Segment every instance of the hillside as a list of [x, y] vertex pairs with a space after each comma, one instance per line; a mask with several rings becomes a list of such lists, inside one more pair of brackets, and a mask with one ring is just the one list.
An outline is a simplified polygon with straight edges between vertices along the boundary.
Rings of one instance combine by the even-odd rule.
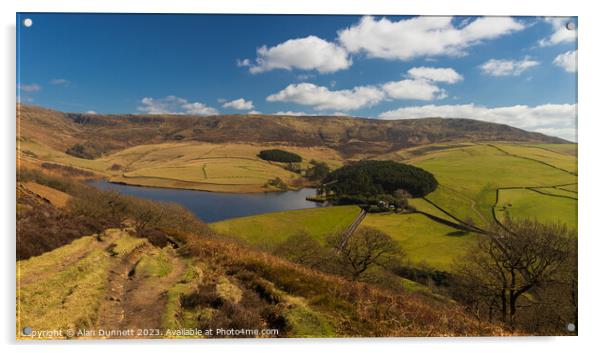
[[[61, 334], [53, 338], [91, 338], [95, 337], [128, 338], [256, 337], [454, 336], [503, 335], [510, 334], [498, 325], [480, 323], [464, 312], [458, 304], [426, 292], [401, 290], [391, 291], [369, 284], [350, 281], [301, 266], [210, 233], [195, 234], [165, 229], [171, 242], [158, 243], [156, 238], [141, 235], [127, 221], [121, 228], [104, 227], [67, 243], [48, 248], [41, 254], [17, 262], [17, 333], [28, 325], [40, 331], [62, 329]], [[58, 212], [57, 208], [40, 197], [31, 199], [31, 193], [22, 185], [17, 201], [24, 213]], [[216, 328], [239, 329], [269, 329], [277, 331], [247, 333], [240, 335], [217, 334]], [[190, 334], [190, 330], [213, 328], [214, 335]], [[61, 217], [42, 220], [47, 226], [60, 223]], [[137, 330], [154, 328], [149, 332]], [[71, 208], [64, 212], [75, 212]]]
[[[568, 144], [490, 143], [464, 143], [453, 142], [427, 145], [397, 151], [373, 158], [401, 162], [420, 167], [432, 173], [439, 182], [437, 189], [423, 198], [412, 198], [409, 203], [419, 213], [399, 214], [391, 212], [368, 215], [362, 224], [382, 230], [391, 236], [407, 251], [408, 259], [416, 265], [423, 263], [442, 271], [450, 271], [454, 261], [461, 257], [478, 239], [478, 234], [460, 231], [452, 225], [486, 227], [495, 222], [510, 218], [527, 218], [545, 222], [561, 223], [572, 229], [577, 229], [578, 178], [575, 145]], [[326, 223], [331, 232], [338, 227], [337, 221], [344, 219], [347, 225], [360, 209], [354, 206], [323, 208], [280, 212], [225, 220], [210, 225], [213, 229], [267, 249], [273, 249], [279, 243], [303, 231], [322, 243], [330, 231], [321, 229]]]
[[347, 158], [363, 155], [378, 154], [408, 147], [446, 141], [514, 141], [552, 143], [564, 143], [564, 140], [503, 125], [467, 119], [444, 119], [440, 118], [385, 120], [332, 116], [293, 117], [289, 116], [254, 115], [191, 116], [177, 115], [108, 115], [72, 113], [65, 113], [28, 105], [18, 105], [21, 136], [35, 139], [54, 148], [64, 151], [77, 142], [89, 149], [92, 155], [98, 156], [140, 144], [151, 144], [172, 141], [197, 141], [215, 143], [233, 142], [247, 143], [282, 143], [300, 146], [316, 146], [333, 148]]
[[[135, 185], [235, 193], [277, 191], [314, 185], [305, 175], [314, 160], [324, 163], [331, 169], [336, 169], [350, 161], [367, 158], [383, 159], [385, 155], [399, 160], [399, 151], [436, 148], [436, 144], [453, 145], [489, 141], [506, 141], [535, 144], [540, 143], [563, 145], [563, 140], [502, 125], [466, 119], [412, 119], [391, 121], [345, 117], [302, 117], [261, 115], [197, 116], [165, 115], [107, 115], [64, 113], [33, 106], [18, 105], [18, 163], [33, 164], [56, 173], [87, 177], [103, 177], [113, 182]], [[297, 154], [303, 159], [298, 163], [291, 164], [268, 161], [257, 156], [263, 151], [275, 148]]]

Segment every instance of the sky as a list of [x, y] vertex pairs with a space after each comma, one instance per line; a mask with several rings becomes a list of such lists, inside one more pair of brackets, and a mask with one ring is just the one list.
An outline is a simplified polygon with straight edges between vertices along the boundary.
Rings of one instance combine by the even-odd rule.
[[[474, 17], [242, 15], [82, 14], [20, 13], [17, 17], [17, 101], [67, 112], [155, 114], [242, 114], [343, 115], [380, 119], [399, 119], [429, 117], [468, 118], [500, 123], [576, 141], [577, 107], [577, 18], [513, 17]], [[25, 26], [24, 19], [31, 19], [31, 26]]]

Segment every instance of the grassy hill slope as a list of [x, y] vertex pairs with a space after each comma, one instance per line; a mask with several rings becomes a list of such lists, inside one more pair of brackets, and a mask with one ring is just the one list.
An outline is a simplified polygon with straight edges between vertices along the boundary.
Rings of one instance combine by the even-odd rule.
[[[204, 337], [182, 335], [180, 328], [261, 328], [277, 329], [279, 333], [263, 337], [444, 336], [503, 335], [504, 331], [496, 326], [479, 323], [451, 302], [437, 300], [419, 291], [391, 293], [365, 284], [349, 282], [337, 277], [310, 270], [270, 255], [252, 250], [230, 242], [180, 235], [179, 239], [193, 242], [200, 253], [199, 257], [187, 257], [168, 247], [162, 249], [152, 245], [145, 239], [133, 237], [119, 229], [107, 229], [99, 237], [87, 236], [42, 255], [18, 262], [17, 333], [25, 326], [34, 326], [36, 330], [63, 329], [64, 335], [56, 338], [71, 338], [67, 332], [76, 332], [80, 329], [96, 329], [158, 328], [157, 334], [164, 337], [181, 338]], [[377, 310], [373, 305], [377, 302], [389, 303], [386, 311]], [[133, 338], [150, 338], [142, 334]]]

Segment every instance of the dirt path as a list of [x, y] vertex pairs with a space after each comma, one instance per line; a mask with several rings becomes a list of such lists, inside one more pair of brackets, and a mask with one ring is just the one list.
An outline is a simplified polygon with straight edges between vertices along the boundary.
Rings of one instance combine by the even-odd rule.
[[124, 313], [123, 302], [125, 298], [126, 287], [128, 279], [128, 275], [138, 262], [143, 255], [144, 251], [147, 246], [137, 249], [120, 260], [114, 267], [109, 270], [108, 287], [104, 300], [100, 306], [98, 315], [97, 328], [106, 330], [118, 328], [124, 317]]
[[164, 277], [143, 277], [135, 273], [130, 273], [125, 288], [125, 299], [121, 302], [124, 313], [124, 317], [120, 324], [120, 329], [157, 329], [161, 328], [163, 314], [167, 303], [167, 290], [176, 283], [184, 272], [185, 266], [182, 260], [174, 254], [169, 257], [172, 268], [170, 272]]
[[[162, 318], [167, 301], [167, 290], [178, 281], [185, 269], [185, 263], [174, 253], [169, 255], [171, 270], [168, 274], [162, 277], [144, 276], [137, 273], [137, 266], [143, 256], [154, 250], [148, 245], [136, 250], [124, 258], [110, 270], [109, 279], [109, 286], [104, 300], [100, 307], [97, 325], [97, 329], [117, 329], [121, 330], [134, 329], [150, 330], [161, 328]], [[137, 336], [131, 338], [141, 338]]]

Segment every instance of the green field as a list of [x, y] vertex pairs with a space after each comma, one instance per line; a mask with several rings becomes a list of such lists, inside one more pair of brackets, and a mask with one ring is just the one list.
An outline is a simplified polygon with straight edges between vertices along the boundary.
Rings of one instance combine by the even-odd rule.
[[[533, 151], [539, 151], [539, 148], [502, 144], [492, 146], [486, 145], [474, 145], [435, 150], [404, 162], [421, 167], [433, 173], [440, 184], [436, 191], [426, 197], [461, 220], [470, 220], [483, 227], [492, 221], [491, 207], [495, 204], [495, 193], [497, 188], [512, 187], [550, 187], [556, 185], [577, 183], [577, 177], [570, 173], [558, 169], [544, 163], [551, 164], [555, 163], [564, 167], [568, 167], [571, 159], [575, 160], [574, 156], [545, 151], [535, 156]], [[575, 217], [559, 215], [558, 221], [568, 223], [575, 222]], [[544, 197], [535, 197], [533, 202], [545, 204], [550, 197], [540, 195]], [[504, 152], [495, 147], [511, 150], [517, 157]], [[520, 158], [523, 154], [527, 158]], [[554, 158], [548, 156], [554, 154]], [[534, 158], [540, 159], [542, 163]]]
[[498, 203], [495, 209], [496, 215], [500, 220], [509, 215], [512, 218], [518, 217], [536, 219], [540, 221], [553, 223], [561, 221], [570, 227], [576, 229], [577, 227], [577, 200], [570, 199], [562, 197], [558, 197], [543, 195], [532, 190], [524, 189], [513, 189], [509, 190], [500, 190], [499, 199]]
[[[448, 215], [423, 198], [410, 199], [410, 205], [418, 210], [457, 224], [457, 219], [484, 227], [493, 222], [492, 208], [496, 213], [496, 217], [501, 220], [508, 214], [512, 217], [534, 218], [546, 222], [562, 222], [573, 228], [577, 229], [577, 177], [570, 172], [576, 168], [575, 145], [534, 145], [450, 143], [416, 148], [387, 154], [385, 158], [391, 158], [418, 166], [432, 172], [440, 183], [437, 189], [426, 198], [452, 215]], [[415, 263], [423, 262], [437, 269], [448, 270], [455, 259], [466, 251], [467, 247], [474, 242], [478, 235], [464, 233], [419, 214], [370, 214], [361, 224], [380, 229], [398, 241], [406, 253], [409, 260]], [[212, 225], [212, 229], [268, 248], [302, 230], [319, 239], [345, 227], [357, 213], [357, 208], [334, 207], [330, 208], [282, 212], [223, 221]], [[500, 199], [496, 206], [496, 189], [508, 187], [533, 188], [537, 191], [526, 189], [500, 191]]]
[[213, 230], [222, 234], [230, 235], [249, 243], [269, 249], [279, 244], [291, 236], [301, 232], [305, 232], [321, 241], [327, 236], [343, 230], [351, 224], [361, 210], [356, 206], [336, 206], [338, 207], [316, 208], [290, 211], [286, 211], [232, 219], [209, 224]]
[[421, 214], [369, 214], [361, 225], [370, 226], [382, 230], [398, 242], [406, 254], [408, 260], [416, 264], [423, 263], [441, 270], [450, 270], [454, 260], [465, 253], [468, 247], [477, 239], [478, 235], [461, 231], [433, 221]]
[[[494, 221], [492, 211], [500, 221], [505, 216], [531, 218], [546, 222], [560, 222], [577, 229], [577, 144], [533, 144], [448, 142], [405, 149], [383, 155], [377, 159], [391, 159], [421, 167], [434, 174], [439, 183], [438, 189], [425, 197], [454, 217], [448, 215], [424, 199], [411, 199], [410, 204], [418, 210], [454, 223], [459, 219], [484, 228]], [[283, 164], [267, 162], [256, 157], [261, 149], [280, 148], [302, 155], [304, 166], [312, 159], [324, 161], [334, 168], [343, 164], [345, 160], [335, 151], [325, 147], [304, 147], [252, 144], [185, 142], [135, 146], [93, 161], [72, 157], [31, 140], [22, 140], [18, 146], [24, 157], [65, 164], [105, 174], [112, 180], [138, 185], [234, 192], [256, 192], [270, 190], [264, 186], [268, 180], [278, 177], [290, 184], [300, 176], [285, 169]], [[268, 249], [272, 248], [294, 234], [305, 232], [319, 240], [348, 226], [360, 211], [355, 205], [281, 212], [228, 220], [211, 224], [214, 230]], [[418, 214], [408, 215], [371, 215], [362, 223], [381, 229], [399, 241], [411, 261], [423, 262], [438, 268], [448, 268], [453, 259], [474, 239], [475, 235], [453, 236], [457, 231]], [[496, 205], [496, 192], [499, 188], [499, 200]], [[120, 169], [110, 169], [114, 165], [119, 165]], [[521, 188], [516, 190], [503, 189], [510, 187]]]

